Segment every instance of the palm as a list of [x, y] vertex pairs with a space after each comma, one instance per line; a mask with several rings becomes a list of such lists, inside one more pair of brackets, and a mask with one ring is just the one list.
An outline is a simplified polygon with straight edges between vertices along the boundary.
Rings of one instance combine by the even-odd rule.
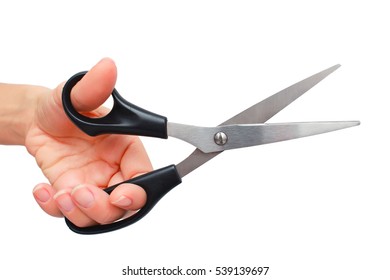
[[[132, 171], [131, 164], [127, 159], [132, 157], [132, 144], [138, 139], [130, 136], [114, 135], [108, 135], [96, 137], [91, 137], [83, 133], [70, 122], [57, 102], [53, 102], [43, 99], [40, 106], [41, 110], [37, 112], [35, 120], [28, 134], [26, 142], [26, 146], [29, 151], [35, 158], [40, 168], [53, 186], [57, 190], [76, 186], [82, 183], [89, 183], [100, 187], [104, 187], [122, 181], [126, 178], [133, 177], [137, 171]], [[51, 97], [45, 95], [46, 99]]]
[[[123, 180], [121, 172], [122, 158], [129, 144], [115, 136], [107, 137], [101, 137], [95, 140], [78, 138], [64, 138], [58, 137], [54, 138], [42, 131], [36, 135], [38, 141], [44, 141], [44, 145], [36, 145], [36, 152], [35, 156], [38, 163], [43, 172], [56, 189], [60, 189], [82, 183], [88, 183], [103, 187], [107, 186], [115, 178], [116, 181]], [[31, 142], [34, 146], [35, 139], [33, 138]]]

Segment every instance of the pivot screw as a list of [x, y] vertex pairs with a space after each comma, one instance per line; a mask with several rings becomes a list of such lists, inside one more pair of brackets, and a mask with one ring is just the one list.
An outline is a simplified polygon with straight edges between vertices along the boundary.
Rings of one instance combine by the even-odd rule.
[[228, 140], [228, 139], [227, 135], [223, 132], [217, 132], [214, 136], [214, 140], [216, 144], [221, 146], [226, 144]]

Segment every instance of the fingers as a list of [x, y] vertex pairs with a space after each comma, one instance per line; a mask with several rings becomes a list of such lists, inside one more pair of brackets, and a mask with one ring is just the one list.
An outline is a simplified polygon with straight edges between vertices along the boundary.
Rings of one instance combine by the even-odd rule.
[[125, 183], [127, 184], [122, 184], [115, 188], [110, 195], [109, 199], [112, 204], [116, 206], [125, 210], [137, 210], [141, 208], [145, 205], [147, 196], [144, 190], [139, 186], [132, 184]]
[[65, 189], [56, 193], [54, 197], [56, 204], [66, 218], [76, 225], [81, 227], [90, 226], [96, 224], [96, 222], [82, 211], [82, 210], [78, 208], [72, 198], [71, 193], [72, 189]]
[[108, 58], [104, 58], [99, 62], [83, 77], [81, 81], [76, 84], [72, 90], [72, 96], [71, 94], [72, 103], [76, 110], [83, 112], [91, 111], [96, 109], [104, 103], [108, 98], [111, 94], [114, 88], [116, 82], [117, 74], [117, 69], [115, 64], [112, 60]]
[[109, 195], [101, 189], [95, 186], [87, 184], [80, 185], [74, 188], [62, 189], [56, 193], [53, 187], [47, 184], [39, 184], [34, 188], [33, 195], [40, 207], [48, 214], [57, 217], [65, 216], [69, 220], [77, 226], [84, 227], [99, 224], [104, 224], [111, 223], [121, 218], [130, 210], [137, 210], [145, 204], [146, 200], [146, 193], [141, 187], [131, 184], [123, 184], [119, 186]]
[[[117, 207], [110, 203], [108, 194], [99, 188], [95, 186], [84, 184], [86, 185], [80, 185], [73, 189], [71, 194], [73, 200], [80, 210], [91, 219], [95, 221], [99, 224], [105, 224], [110, 223], [120, 218], [124, 215], [126, 211]], [[72, 220], [72, 217], [69, 219]]]
[[56, 203], [53, 197], [56, 191], [50, 185], [42, 183], [43, 184], [38, 184], [33, 190], [33, 195], [35, 199], [41, 208], [48, 214], [55, 217], [61, 217], [63, 216]]

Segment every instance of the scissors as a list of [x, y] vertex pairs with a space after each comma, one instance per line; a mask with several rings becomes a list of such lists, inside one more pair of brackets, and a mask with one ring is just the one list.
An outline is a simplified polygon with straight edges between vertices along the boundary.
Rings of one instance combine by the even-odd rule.
[[178, 138], [191, 144], [197, 148], [186, 158], [176, 165], [170, 165], [140, 176], [109, 187], [104, 190], [109, 194], [120, 184], [131, 183], [138, 185], [144, 189], [147, 195], [147, 201], [143, 208], [130, 217], [124, 218], [109, 224], [97, 225], [86, 227], [78, 227], [65, 218], [68, 227], [73, 231], [80, 234], [95, 234], [113, 231], [135, 223], [147, 215], [160, 199], [181, 182], [183, 177], [221, 153], [226, 150], [253, 146], [310, 136], [355, 126], [360, 125], [359, 121], [306, 122], [284, 123], [264, 123], [341, 66], [336, 65], [309, 77], [265, 99], [215, 127], [202, 127], [168, 122], [166, 117], [148, 111], [128, 102], [114, 89], [112, 93], [113, 107], [108, 114], [100, 118], [89, 118], [76, 111], [71, 102], [71, 90], [82, 78], [87, 72], [81, 72], [71, 77], [64, 86], [62, 96], [63, 107], [67, 115], [75, 125], [90, 136], [95, 136], [103, 134], [125, 134], [154, 137], [165, 139], [169, 136]]

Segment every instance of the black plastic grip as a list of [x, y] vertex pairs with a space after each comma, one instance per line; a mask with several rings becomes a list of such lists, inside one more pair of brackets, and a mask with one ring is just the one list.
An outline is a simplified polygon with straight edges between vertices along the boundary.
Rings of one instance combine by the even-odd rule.
[[73, 106], [71, 100], [71, 90], [82, 78], [87, 72], [81, 72], [71, 77], [66, 83], [63, 88], [62, 99], [64, 109], [69, 118], [83, 131], [89, 135], [94, 136], [102, 134], [126, 134], [144, 136], [148, 136], [166, 139], [168, 137], [167, 132], [167, 118], [143, 109], [127, 101], [114, 89], [112, 93], [113, 101], [113, 108], [106, 116], [99, 118], [90, 118], [79, 113]]
[[67, 219], [65, 219], [68, 226], [74, 232], [81, 234], [95, 234], [104, 233], [120, 229], [135, 223], [144, 217], [157, 203], [163, 196], [176, 186], [181, 183], [181, 179], [176, 169], [175, 165], [171, 165], [129, 180], [128, 180], [105, 189], [106, 193], [111, 193], [116, 187], [124, 183], [132, 183], [141, 186], [145, 191], [147, 195], [146, 205], [133, 215], [129, 217], [110, 224], [99, 225], [87, 227], [79, 227], [75, 225]]

